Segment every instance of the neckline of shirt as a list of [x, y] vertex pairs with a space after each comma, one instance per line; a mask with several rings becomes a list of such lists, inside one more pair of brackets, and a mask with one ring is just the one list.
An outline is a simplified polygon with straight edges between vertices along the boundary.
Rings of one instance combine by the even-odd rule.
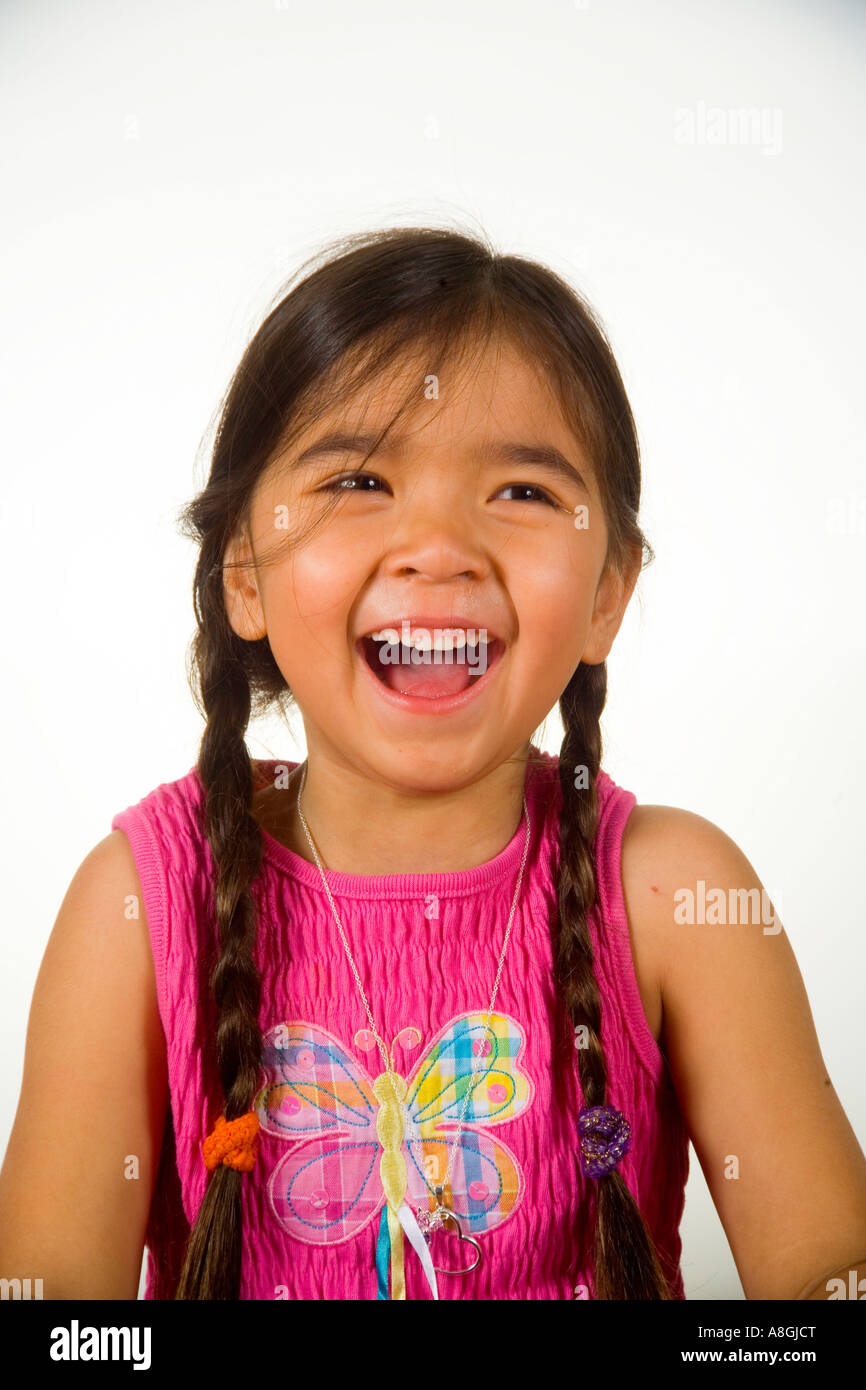
[[[463, 897], [489, 888], [507, 877], [516, 877], [522, 855], [525, 836], [523, 815], [510, 840], [496, 856], [478, 865], [461, 871], [378, 875], [356, 875], [325, 869], [327, 885], [335, 897], [384, 900], [435, 895], [439, 897]], [[546, 814], [550, 808], [549, 796], [542, 794], [557, 783], [558, 758], [534, 748], [533, 753], [542, 763], [531, 762], [527, 769], [525, 788], [530, 821], [530, 842], [524, 874], [528, 878], [546, 827]], [[277, 870], [327, 898], [317, 865], [294, 852], [260, 826], [264, 859]], [[267, 769], [270, 775], [277, 766], [294, 770], [299, 763], [284, 759], [256, 759], [257, 767]]]

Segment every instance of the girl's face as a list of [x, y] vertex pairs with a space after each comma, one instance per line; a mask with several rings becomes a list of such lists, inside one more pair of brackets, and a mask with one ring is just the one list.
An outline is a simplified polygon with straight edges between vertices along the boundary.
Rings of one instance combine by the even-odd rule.
[[[429, 378], [423, 366], [405, 367], [395, 380], [324, 416], [270, 465], [253, 497], [249, 542], [239, 539], [225, 557], [258, 561], [245, 570], [225, 569], [226, 604], [234, 631], [249, 641], [268, 635], [270, 649], [304, 717], [311, 769], [319, 756], [407, 793], [467, 787], [520, 751], [555, 704], [581, 659], [596, 664], [607, 657], [638, 574], [603, 573], [608, 536], [593, 468], [568, 427], [551, 389], [527, 357], [504, 339], [461, 377]], [[415, 383], [419, 403], [367, 461], [345, 438], [312, 455], [311, 447], [328, 436], [375, 435]], [[390, 629], [391, 646], [369, 636]], [[399, 637], [419, 643], [414, 659]], [[530, 451], [556, 451], [562, 458], [529, 456]]]

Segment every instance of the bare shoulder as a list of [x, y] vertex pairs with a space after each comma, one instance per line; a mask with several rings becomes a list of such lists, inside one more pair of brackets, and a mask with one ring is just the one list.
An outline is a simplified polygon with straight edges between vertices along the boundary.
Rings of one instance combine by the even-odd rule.
[[624, 828], [621, 852], [621, 872], [628, 920], [638, 948], [660, 985], [666, 945], [664, 929], [675, 893], [688, 884], [691, 870], [739, 857], [744, 865], [748, 862], [733, 840], [714, 823], [691, 811], [665, 805], [639, 804], [632, 809]]
[[625, 825], [621, 847], [621, 878], [636, 978], [646, 1020], [653, 1037], [661, 1046], [664, 1014], [661, 984], [664, 968], [665, 938], [658, 924], [658, 906], [661, 878], [677, 836], [685, 831], [681, 818], [689, 815], [665, 806], [637, 804], [631, 811]]
[[670, 806], [650, 804], [635, 806], [627, 820], [622, 839], [621, 866], [625, 903], [635, 950], [643, 958], [649, 978], [663, 996], [675, 973], [687, 969], [689, 954], [681, 925], [689, 920], [689, 902], [699, 911], [715, 893], [730, 894], [765, 892], [758, 911], [772, 906], [751, 862], [737, 843], [719, 826], [695, 812]]
[[744, 869], [751, 867], [736, 843], [717, 825], [692, 811], [664, 805], [640, 804], [633, 807], [624, 827], [621, 850], [621, 878], [637, 982], [647, 1022], [657, 1043], [663, 1046], [664, 1020], [664, 982], [676, 960], [677, 942], [671, 930], [675, 895], [704, 874], [716, 872], [728, 873], [732, 864]]
[[658, 804], [638, 804], [632, 809], [624, 828], [621, 851], [621, 877], [637, 980], [648, 1022], [657, 1042], [663, 1043], [665, 983], [671, 984], [671, 971], [688, 963], [681, 949], [681, 936], [675, 932], [675, 906], [684, 893], [695, 890], [699, 879], [708, 883], [747, 878], [757, 883], [751, 864], [735, 841], [715, 823], [690, 810]]

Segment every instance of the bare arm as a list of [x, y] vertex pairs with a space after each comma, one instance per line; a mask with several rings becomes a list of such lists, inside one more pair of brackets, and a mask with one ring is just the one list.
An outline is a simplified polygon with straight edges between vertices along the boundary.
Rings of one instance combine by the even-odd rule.
[[[155, 977], [140, 884], [128, 841], [121, 831], [113, 831], [86, 856], [67, 890], [41, 964], [30, 1011], [21, 1095], [0, 1179], [0, 1277], [42, 1279], [45, 1299], [136, 1299], [144, 1239], [163, 1135], [168, 1098], [165, 1040], [158, 1012]], [[138, 917], [130, 916], [130, 894], [137, 900]]]
[[674, 808], [644, 805], [631, 812], [629, 877], [623, 869], [629, 917], [638, 920], [641, 949], [657, 971], [663, 1006], [661, 1047], [667, 1059], [686, 1123], [732, 1251], [747, 1299], [827, 1298], [826, 1280], [838, 1271], [843, 1278], [866, 1259], [866, 1159], [828, 1075], [799, 967], [784, 929], [765, 931], [761, 921], [717, 922], [676, 922], [675, 893], [704, 879], [706, 890], [721, 888], [730, 903], [732, 890], [763, 889], [754, 869], [737, 845], [709, 820]]

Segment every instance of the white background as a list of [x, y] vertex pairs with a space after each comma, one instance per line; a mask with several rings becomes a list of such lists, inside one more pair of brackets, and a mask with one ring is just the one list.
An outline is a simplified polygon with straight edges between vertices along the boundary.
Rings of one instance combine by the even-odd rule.
[[[3, 533], [5, 537], [3, 881], [0, 1148], [5, 1147], [18, 1100], [29, 999], [47, 939], [71, 875], [119, 811], [192, 767], [202, 726], [185, 683], [194, 549], [175, 532], [174, 514], [204, 480], [195, 452], [230, 374], [285, 275], [336, 234], [391, 223], [455, 222], [484, 229], [500, 248], [547, 261], [590, 299], [608, 328], [639, 425], [645, 472], [643, 524], [659, 558], [642, 579], [611, 657], [604, 767], [640, 800], [686, 807], [716, 822], [743, 847], [779, 908], [806, 983], [828, 1071], [862, 1144], [866, 1138], [862, 1022], [866, 998], [862, 804], [866, 495], [862, 415], [863, 7], [850, 2], [537, 0], [329, 3], [5, 0], [0, 16], [2, 200]], [[693, 1150], [682, 1242], [688, 1298], [742, 1298], [735, 1266]], [[763, 134], [708, 143], [712, 108], [761, 112]], [[284, 729], [251, 730], [254, 757], [294, 754]], [[558, 746], [552, 717], [544, 746]]]

